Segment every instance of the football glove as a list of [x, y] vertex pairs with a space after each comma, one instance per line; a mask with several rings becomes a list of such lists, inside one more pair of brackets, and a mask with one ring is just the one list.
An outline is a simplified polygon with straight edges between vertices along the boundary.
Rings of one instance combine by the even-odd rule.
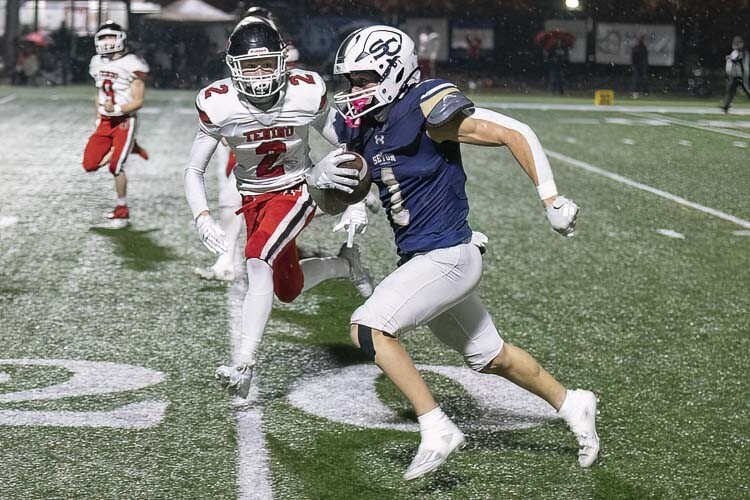
[[333, 229], [334, 232], [345, 230], [352, 232], [352, 234], [363, 234], [366, 230], [368, 222], [368, 218], [364, 203], [362, 202], [348, 206], [342, 215], [340, 221]]
[[471, 244], [475, 245], [479, 249], [481, 254], [484, 254], [486, 251], [486, 246], [488, 242], [488, 237], [483, 233], [476, 231], [472, 231]]
[[332, 151], [321, 160], [306, 173], [305, 178], [307, 183], [319, 189], [336, 189], [349, 194], [354, 191], [350, 188], [359, 185], [359, 172], [355, 169], [342, 168], [338, 165], [355, 159], [354, 155], [345, 153], [342, 147]]
[[216, 254], [220, 254], [228, 252], [224, 238], [225, 233], [209, 214], [205, 214], [198, 217], [195, 222], [199, 234], [202, 242], [211, 253]]
[[559, 196], [545, 209], [547, 218], [553, 229], [558, 233], [565, 237], [573, 237], [575, 233], [575, 228], [577, 217], [579, 212], [579, 208], [573, 201], [568, 199], [563, 196]]

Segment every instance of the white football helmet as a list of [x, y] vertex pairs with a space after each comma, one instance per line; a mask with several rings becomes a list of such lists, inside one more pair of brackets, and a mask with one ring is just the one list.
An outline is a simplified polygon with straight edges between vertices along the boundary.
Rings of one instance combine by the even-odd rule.
[[107, 20], [97, 31], [95, 35], [95, 45], [96, 53], [100, 55], [109, 55], [118, 53], [124, 51], [127, 37], [126, 33], [121, 26], [111, 20]]
[[392, 103], [409, 87], [419, 81], [420, 75], [416, 50], [413, 40], [405, 33], [398, 29], [389, 26], [377, 25], [359, 29], [348, 36], [342, 43], [337, 52], [334, 68], [334, 74], [348, 76], [353, 72], [375, 72], [381, 78], [376, 86], [354, 92], [350, 90], [340, 92], [334, 95], [334, 101], [340, 113], [350, 122], [374, 110]]

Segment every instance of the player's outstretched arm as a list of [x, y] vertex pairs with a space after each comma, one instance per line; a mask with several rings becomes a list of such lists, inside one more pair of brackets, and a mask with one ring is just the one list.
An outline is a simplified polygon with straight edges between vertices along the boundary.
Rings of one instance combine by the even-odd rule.
[[521, 167], [535, 184], [538, 194], [545, 208], [548, 220], [556, 232], [569, 237], [574, 235], [576, 221], [579, 209], [573, 201], [559, 195], [548, 159], [537, 136], [529, 126], [507, 116], [482, 108], [476, 108], [470, 116], [459, 114], [442, 126], [428, 129], [429, 136], [437, 142], [451, 141], [484, 146], [507, 146]]
[[184, 172], [184, 185], [185, 195], [193, 216], [194, 221], [203, 212], [209, 212], [204, 179], [206, 170], [212, 156], [218, 144], [218, 139], [199, 129], [194, 140]]

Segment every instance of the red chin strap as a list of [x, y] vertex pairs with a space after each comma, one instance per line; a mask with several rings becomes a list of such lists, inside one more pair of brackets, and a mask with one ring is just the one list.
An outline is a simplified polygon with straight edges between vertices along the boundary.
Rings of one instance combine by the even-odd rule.
[[[357, 113], [361, 112], [371, 101], [371, 97], [364, 97], [362, 98], [356, 99], [351, 102], [351, 107], [354, 112]], [[349, 128], [358, 128], [361, 123], [361, 118], [359, 117], [352, 119], [350, 116], [344, 119], [346, 124]]]

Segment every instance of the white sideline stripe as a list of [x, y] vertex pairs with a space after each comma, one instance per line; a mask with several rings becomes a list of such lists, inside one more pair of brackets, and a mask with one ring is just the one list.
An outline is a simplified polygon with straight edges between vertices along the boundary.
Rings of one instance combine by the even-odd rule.
[[750, 221], [745, 220], [718, 210], [695, 203], [667, 192], [632, 180], [623, 176], [608, 171], [604, 169], [550, 150], [546, 148], [547, 155], [558, 160], [622, 183], [627, 185], [656, 195], [677, 203], [697, 210], [738, 225], [744, 228], [750, 229]]
[[5, 104], [14, 100], [18, 98], [17, 97], [15, 94], [13, 94], [0, 98], [0, 105]]
[[[269, 477], [268, 453], [262, 428], [262, 408], [257, 400], [257, 383], [258, 378], [256, 373], [253, 379], [253, 385], [249, 399], [252, 404], [241, 406], [235, 406], [234, 413], [237, 429], [238, 445], [237, 496], [238, 500], [268, 500], [274, 498]], [[230, 317], [230, 331], [233, 355], [234, 360], [239, 347], [241, 335], [241, 310], [247, 285], [246, 280], [237, 279], [230, 288], [228, 302]], [[235, 276], [247, 276], [244, 267], [240, 272], [235, 261]]]
[[[562, 104], [518, 103], [501, 102], [493, 101], [479, 101], [475, 103], [478, 107], [485, 107], [499, 109], [540, 110], [582, 111], [589, 112], [620, 112], [627, 113], [640, 112], [694, 114], [707, 115], [715, 114], [720, 115], [724, 114], [720, 108], [702, 107], [658, 106], [609, 106]], [[731, 115], [750, 115], [750, 109], [733, 109]]]
[[724, 129], [705, 126], [684, 120], [637, 113], [630, 113], [634, 116], [641, 118], [653, 119], [671, 125], [675, 125], [707, 131], [729, 136], [746, 139], [750, 139], [750, 134], [745, 133], [738, 131]]

